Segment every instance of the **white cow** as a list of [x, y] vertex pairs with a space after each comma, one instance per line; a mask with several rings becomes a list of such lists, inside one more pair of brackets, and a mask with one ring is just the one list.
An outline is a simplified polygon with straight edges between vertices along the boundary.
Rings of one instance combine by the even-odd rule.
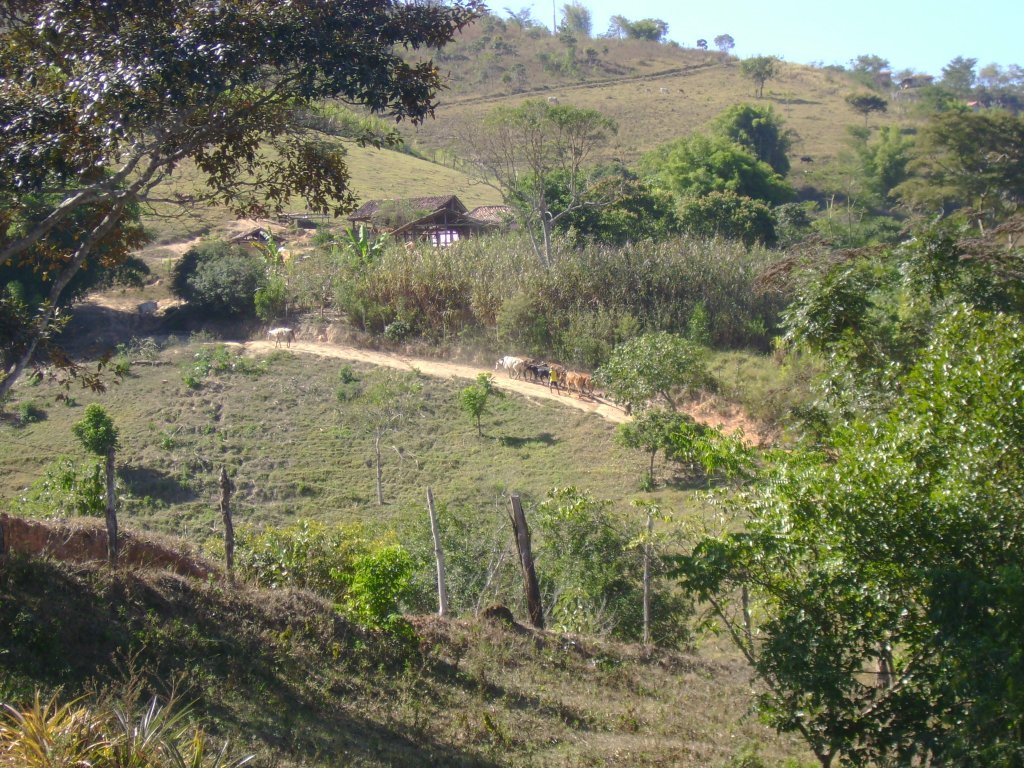
[[495, 365], [495, 370], [505, 370], [510, 378], [519, 378], [523, 374], [527, 360], [522, 358], [511, 356], [504, 356], [497, 361]]
[[282, 341], [286, 342], [287, 346], [290, 347], [291, 342], [295, 340], [295, 332], [292, 328], [284, 327], [273, 328], [268, 331], [268, 339], [275, 342], [275, 347], [279, 347]]

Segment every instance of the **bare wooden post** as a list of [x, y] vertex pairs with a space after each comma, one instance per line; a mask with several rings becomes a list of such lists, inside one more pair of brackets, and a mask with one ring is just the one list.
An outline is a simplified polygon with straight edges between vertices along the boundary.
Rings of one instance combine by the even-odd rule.
[[530, 533], [518, 494], [512, 494], [510, 498], [511, 510], [510, 516], [512, 523], [524, 579], [525, 589], [531, 624], [538, 629], [544, 629], [544, 619], [540, 593], [532, 555]]
[[224, 525], [224, 531], [226, 566], [229, 578], [233, 580], [234, 550], [234, 535], [233, 524], [230, 506], [230, 499], [234, 486], [228, 475], [226, 467], [222, 467], [220, 478], [221, 497], [220, 502], [220, 510], [222, 514]]
[[116, 565], [119, 547], [118, 536], [118, 526], [116, 514], [115, 473], [115, 446], [111, 445], [107, 450], [105, 462], [106, 480], [106, 522], [108, 537], [108, 556], [111, 566]]
[[449, 614], [446, 584], [446, 574], [444, 554], [441, 542], [437, 516], [432, 489], [427, 487], [427, 500], [437, 571], [437, 582], [439, 606], [439, 617], [445, 617]]
[[653, 532], [653, 512], [652, 507], [648, 506], [647, 511], [646, 529], [647, 533], [644, 541], [643, 558], [643, 645], [650, 645], [651, 606], [650, 581], [651, 539]]

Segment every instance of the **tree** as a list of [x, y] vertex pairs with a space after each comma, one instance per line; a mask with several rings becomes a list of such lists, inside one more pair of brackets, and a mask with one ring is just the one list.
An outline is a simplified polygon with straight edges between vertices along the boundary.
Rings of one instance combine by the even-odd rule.
[[768, 164], [758, 159], [752, 152], [723, 136], [707, 136], [696, 134], [663, 145], [642, 158], [641, 168], [649, 174], [653, 182], [681, 197], [699, 197], [715, 192], [727, 192], [779, 205], [792, 197], [792, 190], [782, 177]]
[[866, 54], [858, 56], [849, 62], [851, 71], [856, 79], [865, 86], [876, 90], [885, 86], [891, 86], [892, 80], [889, 61], [877, 55]]
[[621, 40], [625, 36], [627, 36], [627, 31], [630, 27], [630, 23], [629, 19], [621, 15], [613, 15], [609, 21], [609, 28], [606, 33], [606, 37], [614, 37]]
[[943, 77], [940, 84], [961, 98], [969, 98], [976, 83], [977, 77], [975, 71], [978, 60], [974, 58], [965, 58], [958, 55], [942, 68]]
[[659, 397], [675, 412], [680, 396], [690, 395], [706, 385], [711, 379], [706, 367], [704, 350], [680, 336], [663, 331], [640, 336], [617, 346], [612, 352], [607, 363], [596, 371], [596, 377], [605, 387], [613, 399], [638, 411], [642, 411], [655, 405], [654, 399]]
[[634, 39], [646, 40], [654, 42], [663, 42], [667, 36], [668, 30], [668, 24], [661, 19], [647, 18], [632, 22], [626, 30], [627, 38]]
[[[846, 765], [1019, 765], [1024, 727], [1024, 706], [1018, 693], [1024, 680], [1019, 638], [1024, 627], [1024, 572], [1018, 555], [1024, 522], [1024, 414], [1017, 403], [1024, 384], [1024, 327], [1016, 316], [983, 313], [961, 307], [947, 316], [914, 367], [903, 377], [900, 397], [878, 418], [852, 420], [835, 432], [827, 452], [800, 451], [785, 455], [742, 503], [744, 529], [706, 538], [678, 565], [683, 585], [708, 604], [767, 689], [759, 698], [760, 713], [779, 730], [800, 733], [824, 767], [839, 759]], [[744, 616], [735, 595], [747, 587], [755, 609]]]
[[755, 56], [741, 62], [741, 72], [755, 83], [757, 98], [762, 98], [764, 86], [767, 81], [776, 77], [779, 71], [780, 60], [773, 56]]
[[619, 425], [616, 430], [616, 442], [628, 448], [647, 451], [649, 461], [649, 467], [643, 485], [652, 490], [655, 484], [654, 469], [655, 460], [659, 452], [664, 453], [668, 459], [668, 454], [673, 445], [672, 434], [693, 420], [688, 415], [657, 408], [650, 408], [642, 411], [630, 421]]
[[793, 132], [784, 127], [783, 120], [770, 105], [762, 107], [745, 103], [735, 105], [725, 110], [716, 117], [712, 128], [715, 134], [725, 137], [749, 150], [760, 160], [768, 164], [781, 176], [785, 176], [790, 170], [788, 155], [793, 143]]
[[255, 310], [254, 300], [258, 291], [267, 286], [266, 266], [263, 261], [244, 246], [232, 245], [222, 241], [210, 241], [189, 249], [174, 266], [171, 273], [171, 290], [178, 296], [204, 312], [225, 317], [237, 317], [252, 316]]
[[887, 100], [882, 97], [875, 94], [848, 94], [845, 98], [846, 103], [856, 112], [861, 114], [864, 118], [866, 128], [869, 114], [873, 112], [877, 112], [882, 113], [887, 111], [888, 104]]
[[[470, 152], [470, 161], [480, 174], [482, 180], [500, 190], [506, 202], [518, 210], [539, 259], [546, 264], [552, 263], [552, 229], [560, 219], [578, 209], [606, 205], [618, 198], [617, 192], [598, 185], [588, 172], [587, 165], [593, 155], [617, 129], [615, 122], [594, 110], [551, 104], [537, 100], [529, 100], [516, 107], [500, 107], [491, 112], [481, 126], [463, 138], [463, 147]], [[561, 208], [554, 208], [548, 197], [549, 181], [556, 174], [563, 184], [564, 195]]]
[[118, 432], [111, 419], [101, 405], [93, 403], [86, 408], [84, 418], [73, 425], [72, 431], [75, 436], [89, 452], [105, 459], [106, 487], [106, 506], [105, 510], [108, 539], [108, 557], [111, 565], [116, 564], [118, 553], [118, 527], [116, 514], [115, 475], [115, 459], [118, 440]]
[[679, 205], [678, 216], [681, 229], [697, 237], [712, 238], [718, 237], [740, 241], [749, 248], [756, 243], [767, 245], [774, 244], [777, 238], [775, 217], [771, 208], [763, 202], [739, 195], [729, 191], [715, 191], [702, 196], [685, 196]]
[[1024, 117], [996, 110], [977, 113], [954, 111], [934, 116], [919, 136], [917, 157], [910, 164], [911, 178], [897, 188], [896, 193], [906, 202], [933, 210], [937, 205], [949, 209], [969, 206], [979, 213], [978, 224], [999, 222], [1018, 209], [1024, 197]]
[[727, 53], [735, 47], [735, 42], [733, 37], [728, 34], [722, 34], [715, 37], [713, 41], [716, 48], [723, 53]]
[[[579, 207], [558, 220], [557, 229], [567, 233], [571, 231], [577, 235], [604, 244], [623, 245], [648, 239], [659, 241], [679, 231], [674, 200], [670, 194], [655, 189], [618, 164], [595, 168], [592, 174], [594, 196], [598, 199], [615, 199], [606, 206]], [[566, 208], [568, 193], [561, 175], [553, 175], [550, 180], [548, 198], [556, 208]]]
[[565, 3], [562, 7], [562, 20], [561, 29], [579, 35], [584, 38], [590, 38], [592, 33], [592, 16], [590, 10], [578, 2]]
[[501, 392], [494, 387], [493, 375], [487, 373], [480, 373], [474, 384], [460, 391], [460, 405], [470, 418], [475, 420], [478, 436], [483, 437], [481, 422], [482, 416], [485, 412], [491, 395], [500, 396]]
[[[303, 198], [312, 210], [341, 212], [353, 204], [342, 148], [322, 142], [314, 131], [297, 129], [301, 116], [326, 97], [361, 105], [380, 115], [419, 122], [431, 114], [441, 78], [432, 62], [406, 63], [399, 50], [440, 47], [480, 13], [477, 3], [427, 4], [324, 2], [295, 4], [255, 0], [218, 2], [116, 0], [100, 3], [2, 1], [0, 84], [0, 241], [0, 264], [26, 263], [51, 277], [46, 301], [33, 309], [26, 342], [2, 374], [0, 398], [8, 392], [49, 332], [67, 285], [104, 248], [126, 240], [125, 226], [138, 206], [164, 200], [180, 211], [201, 203], [220, 202], [239, 214], [256, 215], [283, 208], [294, 195]], [[162, 184], [186, 161], [193, 162], [208, 191], [201, 196], [168, 198]], [[26, 206], [44, 195], [43, 207], [33, 214]]]
[[406, 373], [388, 371], [364, 389], [357, 401], [361, 404], [366, 431], [371, 435], [373, 443], [377, 502], [381, 507], [384, 503], [383, 488], [382, 455], [381, 449], [383, 440], [386, 435], [399, 429], [422, 405], [419, 397], [422, 387], [416, 372]]
[[706, 39], [698, 39], [696, 42], [696, 46], [699, 50], [706, 51], [708, 50], [708, 43]]

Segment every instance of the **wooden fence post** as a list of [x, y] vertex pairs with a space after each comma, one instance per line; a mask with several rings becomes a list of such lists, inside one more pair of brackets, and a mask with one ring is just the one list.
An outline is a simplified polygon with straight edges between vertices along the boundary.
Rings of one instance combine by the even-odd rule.
[[544, 616], [542, 607], [541, 598], [532, 555], [530, 533], [522, 507], [519, 494], [512, 494], [510, 498], [511, 510], [510, 516], [512, 523], [524, 579], [526, 597], [531, 624], [538, 629], [544, 629]]
[[446, 617], [449, 612], [446, 584], [446, 572], [443, 548], [441, 542], [437, 516], [432, 489], [427, 487], [427, 496], [428, 510], [433, 540], [437, 572], [437, 583], [439, 607], [439, 617]]
[[221, 497], [220, 502], [220, 510], [222, 514], [224, 525], [226, 567], [230, 578], [233, 582], [234, 550], [234, 533], [232, 517], [230, 507], [230, 499], [234, 486], [228, 475], [226, 467], [222, 467], [220, 478]]

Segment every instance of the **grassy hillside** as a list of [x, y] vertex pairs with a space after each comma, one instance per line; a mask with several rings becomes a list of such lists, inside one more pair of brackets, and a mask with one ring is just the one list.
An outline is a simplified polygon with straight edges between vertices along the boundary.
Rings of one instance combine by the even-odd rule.
[[[598, 417], [544, 401], [509, 396], [496, 400], [483, 422], [486, 435], [482, 440], [458, 405], [457, 392], [469, 382], [422, 378], [422, 408], [398, 431], [387, 436], [384, 445], [384, 509], [375, 504], [372, 442], [360, 400], [338, 401], [340, 361], [280, 352], [268, 359], [264, 374], [221, 373], [208, 375], [197, 390], [185, 386], [182, 373], [207, 346], [179, 344], [162, 351], [153, 364], [133, 366], [130, 377], [100, 397], [73, 390], [73, 407], [52, 402], [56, 392], [50, 385], [20, 386], [9, 410], [15, 414], [24, 403], [35, 402], [47, 412], [44, 420], [23, 426], [0, 422], [0, 499], [11, 500], [42, 475], [47, 465], [61, 455], [86, 458], [70, 431], [88, 403], [97, 400], [113, 415], [121, 434], [120, 470], [132, 520], [175, 533], [207, 531], [216, 519], [217, 475], [224, 464], [235, 477], [240, 520], [278, 523], [305, 515], [330, 522], [363, 522], [393, 526], [422, 517], [424, 488], [431, 485], [440, 503], [471, 510], [483, 520], [501, 519], [506, 493], [519, 491], [527, 501], [541, 498], [554, 486], [578, 485], [627, 509], [646, 465], [644, 456], [615, 445], [613, 425]], [[677, 510], [701, 508], [688, 484], [682, 480], [655, 494], [664, 505]], [[384, 376], [381, 369], [353, 364], [354, 392]]]
[[[599, 159], [617, 158], [630, 165], [644, 153], [665, 142], [703, 129], [714, 117], [732, 104], [754, 101], [754, 84], [741, 74], [738, 61], [723, 54], [635, 40], [578, 39], [572, 59], [565, 44], [542, 29], [523, 29], [492, 16], [468, 28], [456, 41], [433, 57], [446, 76], [447, 89], [439, 95], [436, 117], [419, 126], [399, 126], [407, 141], [424, 155], [451, 163], [449, 152], [458, 153], [458, 137], [498, 104], [513, 105], [527, 98], [557, 98], [560, 103], [596, 109], [617, 121], [619, 130]], [[773, 105], [796, 135], [793, 157], [810, 156], [814, 165], [794, 162], [791, 178], [796, 185], [826, 171], [842, 150], [848, 129], [864, 122], [843, 100], [847, 94], [864, 89], [842, 72], [783, 63], [779, 76], [767, 82], [763, 102]], [[468, 207], [501, 203], [498, 192], [443, 164], [424, 161], [404, 153], [347, 145], [352, 187], [359, 200], [456, 193]], [[166, 217], [168, 210], [159, 206], [145, 218], [157, 244], [167, 244], [223, 231], [233, 218], [221, 207], [204, 208], [186, 216]], [[194, 172], [185, 164], [169, 188], [171, 192], [192, 190], [196, 181]], [[896, 111], [871, 118], [873, 126], [912, 118]]]
[[414, 619], [420, 641], [412, 648], [356, 628], [320, 600], [306, 593], [235, 587], [217, 579], [201, 582], [162, 572], [62, 564], [51, 560], [13, 558], [0, 591], [0, 700], [25, 704], [37, 686], [49, 692], [60, 686], [66, 699], [86, 690], [107, 689], [130, 676], [141, 685], [141, 694], [166, 693], [171, 680], [216, 737], [231, 737], [234, 752], [254, 753], [259, 767], [424, 766], [720, 766], [755, 744], [771, 763], [803, 754], [793, 742], [776, 737], [745, 715], [749, 699], [748, 674], [733, 659], [655, 651], [469, 620]]
[[[443, 95], [437, 119], [405, 132], [417, 146], [432, 148], [452, 145], [450, 138], [498, 104], [514, 104], [526, 98], [557, 98], [560, 103], [596, 109], [619, 122], [619, 132], [606, 150], [606, 158], [617, 157], [628, 164], [659, 144], [702, 129], [714, 117], [732, 104], [755, 101], [754, 84], [741, 74], [738, 61], [723, 54], [635, 40], [595, 39], [576, 41], [574, 68], [553, 65], [567, 56], [568, 46], [542, 30], [526, 29], [490, 17], [470, 28], [437, 58], [449, 72], [451, 88]], [[833, 160], [841, 149], [847, 128], [864, 122], [844, 101], [846, 94], [864, 89], [842, 72], [783, 63], [779, 76], [767, 82], [763, 101], [772, 105], [798, 135], [793, 154], [812, 157], [816, 165]], [[906, 117], [891, 112], [871, 121], [875, 125]], [[794, 175], [809, 170], [794, 162]]]

